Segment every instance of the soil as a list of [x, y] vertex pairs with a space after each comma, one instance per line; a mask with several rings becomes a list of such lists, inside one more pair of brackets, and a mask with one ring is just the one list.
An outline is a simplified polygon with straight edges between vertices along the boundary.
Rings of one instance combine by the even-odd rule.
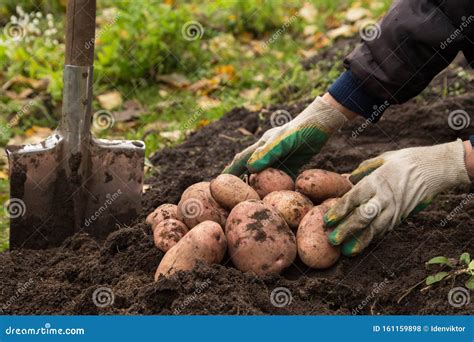
[[[408, 219], [381, 240], [373, 243], [362, 255], [352, 258], [342, 257], [335, 266], [325, 271], [310, 270], [298, 260], [280, 276], [258, 277], [252, 274], [244, 274], [233, 267], [227, 255], [222, 265], [208, 266], [200, 263], [193, 271], [179, 273], [168, 279], [153, 281], [155, 270], [163, 255], [154, 245], [150, 227], [144, 222], [147, 214], [162, 203], [177, 203], [182, 192], [190, 185], [216, 176], [238, 151], [253, 142], [270, 126], [269, 117], [276, 109], [285, 109], [295, 116], [308, 104], [307, 100], [292, 104], [270, 107], [256, 113], [242, 108], [234, 108], [222, 118], [191, 135], [183, 144], [157, 152], [151, 159], [157, 170], [154, 176], [145, 181], [152, 187], [144, 195], [144, 210], [134, 225], [120, 229], [110, 234], [105, 241], [98, 243], [85, 233], [79, 233], [68, 239], [58, 248], [40, 251], [19, 249], [0, 253], [0, 310], [6, 314], [233, 314], [240, 315], [273, 314], [473, 314], [474, 300], [459, 308], [449, 304], [448, 293], [454, 287], [462, 286], [466, 279], [460, 276], [421, 292], [422, 285], [406, 292], [434, 271], [426, 269], [424, 263], [432, 257], [442, 255], [456, 259], [463, 252], [474, 254], [474, 203], [459, 189], [439, 196], [431, 206], [414, 217]], [[304, 168], [321, 168], [342, 173], [350, 172], [363, 160], [388, 150], [453, 141], [458, 137], [466, 139], [474, 124], [462, 130], [452, 130], [448, 124], [448, 113], [458, 108], [474, 114], [474, 91], [471, 83], [465, 82], [466, 92], [460, 95], [440, 97], [442, 85], [460, 80], [453, 68], [439, 76], [425, 93], [405, 104], [390, 108], [377, 125], [367, 125], [359, 118], [334, 135], [320, 153]], [[93, 303], [94, 292], [102, 288], [112, 289], [113, 304], [101, 307]], [[241, 128], [253, 133], [246, 136]], [[271, 294], [284, 288], [276, 297]], [[459, 208], [446, 219], [454, 208]]]

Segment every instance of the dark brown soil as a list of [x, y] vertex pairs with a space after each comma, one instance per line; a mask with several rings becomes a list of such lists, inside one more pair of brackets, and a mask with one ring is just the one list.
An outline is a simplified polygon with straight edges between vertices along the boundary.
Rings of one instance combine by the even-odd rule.
[[[284, 109], [296, 116], [308, 102], [302, 102], [291, 105], [275, 106], [256, 114], [236, 107], [220, 120], [200, 130], [176, 148], [167, 148], [155, 154], [152, 161], [156, 167], [156, 175], [146, 181], [153, 187], [144, 196], [144, 211], [135, 225], [123, 228], [109, 235], [105, 242], [99, 244], [85, 234], [77, 234], [64, 242], [61, 247], [44, 251], [16, 250], [0, 254], [0, 309], [7, 314], [295, 314], [473, 314], [474, 300], [458, 309], [448, 303], [448, 293], [451, 288], [464, 285], [462, 276], [421, 292], [418, 286], [398, 303], [398, 299], [410, 288], [430, 274], [423, 264], [432, 257], [442, 255], [455, 258], [467, 251], [474, 255], [474, 204], [470, 201], [443, 226], [441, 222], [465, 197], [460, 191], [440, 195], [432, 206], [402, 224], [359, 256], [352, 258], [343, 258], [331, 269], [324, 271], [309, 270], [299, 260], [281, 276], [258, 277], [235, 270], [226, 257], [224, 265], [209, 266], [201, 265], [191, 272], [182, 272], [171, 278], [153, 282], [154, 272], [163, 255], [154, 246], [150, 228], [144, 222], [147, 213], [162, 203], [176, 203], [184, 189], [194, 183], [217, 176], [235, 153], [251, 143], [269, 127], [269, 115], [277, 109]], [[439, 77], [425, 95], [400, 106], [391, 107], [378, 124], [366, 127], [360, 135], [354, 134], [364, 121], [360, 118], [335, 135], [306, 168], [322, 168], [343, 173], [351, 171], [360, 162], [387, 150], [452, 141], [458, 137], [466, 139], [474, 124], [459, 132], [448, 127], [447, 116], [451, 110], [461, 109], [474, 114], [474, 91], [470, 82], [464, 83], [466, 94], [441, 98], [437, 89], [447, 80], [450, 84], [458, 79], [453, 70]], [[94, 291], [101, 287], [111, 288], [114, 296], [114, 304], [100, 308], [93, 303]], [[292, 302], [282, 307], [272, 305], [271, 292], [280, 286], [291, 292]], [[240, 127], [252, 132], [253, 136], [242, 135]]]

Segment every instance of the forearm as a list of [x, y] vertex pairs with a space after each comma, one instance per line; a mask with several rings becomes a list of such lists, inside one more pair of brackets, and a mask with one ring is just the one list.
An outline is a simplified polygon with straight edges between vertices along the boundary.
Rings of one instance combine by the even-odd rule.
[[467, 170], [470, 180], [473, 181], [474, 179], [474, 150], [470, 141], [468, 140], [464, 141], [464, 145], [465, 155], [464, 154], [466, 169]]

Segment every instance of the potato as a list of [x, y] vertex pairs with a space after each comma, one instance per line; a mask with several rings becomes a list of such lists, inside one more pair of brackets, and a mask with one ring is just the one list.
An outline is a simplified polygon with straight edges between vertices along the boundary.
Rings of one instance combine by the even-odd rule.
[[258, 275], [271, 274], [277, 274], [290, 265], [294, 261], [297, 252], [296, 247], [296, 242], [294, 234], [280, 215], [270, 207], [266, 206], [262, 201], [254, 200], [249, 200], [240, 203], [233, 208], [228, 218], [225, 230], [228, 243], [229, 252], [234, 265], [240, 270], [244, 272], [253, 272]]
[[289, 226], [289, 228], [296, 229], [302, 219], [313, 206], [312, 202], [305, 196], [298, 192], [287, 190], [283, 190], [279, 191], [275, 191], [269, 194], [263, 199], [263, 203], [274, 208], [279, 213]]
[[154, 235], [154, 240], [155, 246], [164, 252], [168, 251], [174, 245], [189, 231], [185, 224], [173, 218], [169, 218], [162, 221], [155, 225], [153, 229]]
[[296, 190], [308, 196], [316, 205], [329, 198], [339, 197], [351, 189], [352, 185], [348, 180], [339, 174], [325, 170], [315, 169], [303, 171], [296, 180]]
[[208, 220], [216, 222], [224, 227], [228, 213], [228, 212], [215, 201], [210, 192], [210, 182], [200, 182], [191, 186], [183, 192], [180, 202], [178, 204], [178, 220], [186, 224], [188, 228], [192, 228], [201, 222]]
[[328, 207], [320, 205], [312, 208], [305, 216], [302, 220], [298, 228], [296, 236], [298, 252], [300, 259], [308, 266], [312, 268], [321, 269], [327, 268], [333, 265], [339, 259], [341, 252], [340, 247], [331, 245], [328, 239], [328, 234], [333, 230], [324, 231], [324, 225], [323, 216]]
[[228, 209], [231, 209], [239, 203], [249, 199], [254, 199], [259, 200], [260, 198], [255, 190], [238, 177], [230, 174], [222, 174], [210, 182], [210, 190], [213, 198], [222, 206]]
[[325, 207], [326, 212], [330, 208], [335, 205], [335, 203], [340, 199], [338, 198], [331, 198], [324, 200], [320, 205], [321, 207]]
[[258, 194], [262, 199], [268, 194], [275, 191], [284, 190], [294, 190], [295, 186], [294, 182], [291, 177], [282, 171], [277, 169], [272, 168], [268, 168], [256, 174], [252, 174], [249, 179], [250, 186], [254, 188]]
[[153, 230], [153, 226], [154, 227], [161, 222], [166, 219], [171, 219], [169, 218], [177, 219], [178, 217], [178, 206], [174, 204], [163, 204], [158, 207], [151, 213], [147, 216], [146, 221], [146, 223], [150, 224]]
[[207, 264], [215, 264], [221, 262], [226, 252], [227, 244], [225, 235], [221, 227], [218, 223], [210, 221], [204, 221], [197, 225], [172, 247], [168, 251], [164, 256], [157, 269], [155, 275], [155, 282], [161, 275], [168, 276], [178, 271], [191, 270], [199, 260]]

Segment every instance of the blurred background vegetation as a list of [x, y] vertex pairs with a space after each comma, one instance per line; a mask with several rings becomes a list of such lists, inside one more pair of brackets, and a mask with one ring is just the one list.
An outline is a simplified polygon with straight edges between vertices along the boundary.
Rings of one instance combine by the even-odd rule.
[[[360, 27], [376, 20], [385, 12], [390, 4], [390, 0], [324, 0], [302, 1], [274, 0], [161, 1], [151, 0], [125, 1], [97, 0], [98, 8], [95, 46], [94, 133], [102, 137], [145, 140], [147, 147], [147, 156], [160, 148], [178, 143], [191, 132], [215, 120], [234, 107], [242, 106], [255, 111], [269, 104], [289, 102], [318, 95], [337, 77], [342, 67], [342, 61], [319, 67], [304, 70], [300, 61], [316, 55], [340, 38], [358, 35]], [[64, 59], [64, 37], [66, 0], [2, 0], [0, 7], [0, 145], [40, 142], [56, 127], [61, 111], [62, 74]], [[7, 164], [3, 152], [0, 161], [0, 199], [3, 204], [8, 198]], [[0, 250], [7, 247], [8, 219], [2, 210], [0, 220]]]

